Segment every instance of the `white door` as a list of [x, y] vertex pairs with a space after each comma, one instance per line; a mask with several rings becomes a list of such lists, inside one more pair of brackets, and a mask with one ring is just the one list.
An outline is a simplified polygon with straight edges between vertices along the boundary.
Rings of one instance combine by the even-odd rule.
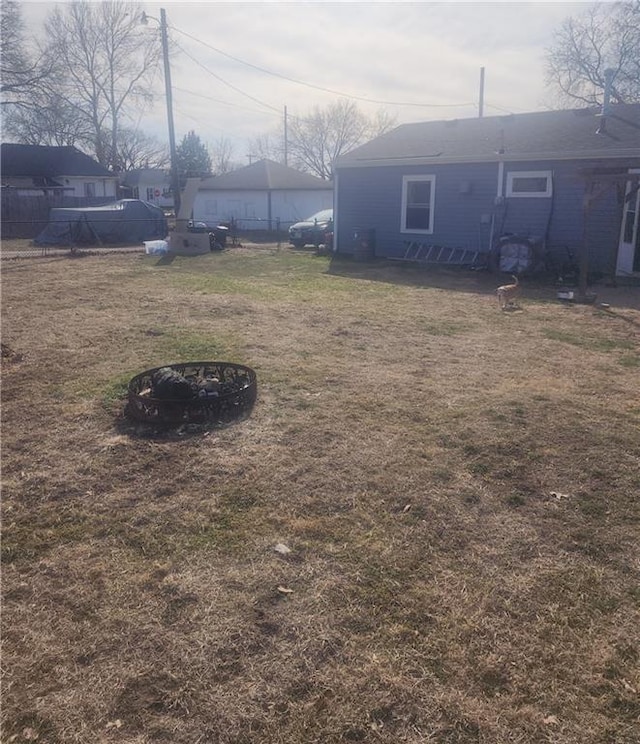
[[[640, 189], [638, 183], [627, 182], [623, 215], [617, 261], [616, 274], [621, 275], [640, 274]], [[640, 173], [640, 170], [632, 170], [631, 173]]]

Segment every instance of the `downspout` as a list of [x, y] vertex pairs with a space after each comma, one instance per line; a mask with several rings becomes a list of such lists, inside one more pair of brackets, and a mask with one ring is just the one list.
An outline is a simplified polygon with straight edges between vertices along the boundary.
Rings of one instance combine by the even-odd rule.
[[499, 161], [498, 166], [498, 171], [497, 198], [497, 203], [500, 203], [504, 195], [504, 161]]
[[270, 232], [272, 229], [272, 191], [268, 190], [267, 194], [268, 202], [268, 228]]
[[498, 174], [496, 196], [494, 202], [494, 208], [491, 214], [491, 222], [489, 240], [489, 261], [491, 264], [491, 258], [493, 253], [493, 249], [495, 226], [495, 222], [496, 212], [495, 207], [502, 203], [504, 198], [503, 194], [504, 188], [504, 162], [499, 160], [498, 167]]

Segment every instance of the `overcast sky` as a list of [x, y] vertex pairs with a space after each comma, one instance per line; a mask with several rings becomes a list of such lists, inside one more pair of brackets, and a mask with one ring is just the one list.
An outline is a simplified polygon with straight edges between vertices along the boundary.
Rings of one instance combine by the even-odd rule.
[[[485, 115], [546, 109], [553, 99], [544, 84], [544, 54], [554, 32], [566, 17], [581, 14], [589, 4], [576, 2], [180, 2], [143, 3], [146, 13], [159, 19], [161, 7], [165, 8], [175, 50], [171, 59], [176, 137], [178, 143], [189, 130], [194, 130], [207, 145], [225, 137], [234, 144], [234, 161], [249, 163], [249, 139], [266, 132], [281, 131], [285, 105], [290, 116], [303, 115], [316, 106], [323, 107], [341, 97], [353, 97], [367, 114], [383, 107], [402, 122], [477, 116], [481, 67], [485, 67]], [[156, 80], [157, 100], [152, 109], [138, 113], [132, 124], [166, 142], [167, 130], [163, 75], [159, 70]], [[40, 28], [53, 3], [25, 1], [22, 12], [28, 28]], [[149, 33], [158, 25], [150, 22]]]

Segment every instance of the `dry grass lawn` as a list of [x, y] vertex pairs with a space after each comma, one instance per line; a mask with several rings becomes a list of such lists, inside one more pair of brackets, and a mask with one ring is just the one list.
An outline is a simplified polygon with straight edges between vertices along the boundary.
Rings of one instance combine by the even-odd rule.
[[[471, 744], [636, 744], [640, 739], [640, 558], [638, 524], [640, 484], [640, 309], [621, 303], [610, 308], [558, 304], [550, 291], [526, 285], [520, 311], [500, 312], [494, 291], [498, 278], [482, 274], [426, 272], [398, 265], [360, 265], [299, 252], [252, 248], [171, 261], [137, 254], [3, 261], [3, 504], [3, 743], [335, 744], [339, 742]], [[246, 363], [258, 372], [259, 398], [251, 418], [223, 429], [160, 434], [129, 424], [122, 416], [125, 382], [142, 370], [168, 363], [208, 358]]]

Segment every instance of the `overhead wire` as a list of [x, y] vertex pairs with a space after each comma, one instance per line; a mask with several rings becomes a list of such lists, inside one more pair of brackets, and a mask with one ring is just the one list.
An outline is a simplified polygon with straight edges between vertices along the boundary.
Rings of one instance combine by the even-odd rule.
[[[175, 43], [176, 47], [181, 51], [196, 64], [219, 81], [233, 90], [260, 105], [277, 112], [280, 113], [279, 109], [267, 103], [256, 98], [230, 83], [214, 72], [207, 67], [188, 52], [179, 44]], [[174, 30], [177, 30], [173, 27]]]
[[[190, 90], [176, 86], [172, 86], [174, 90], [191, 95], [223, 105], [248, 111], [255, 113], [265, 114], [266, 112], [253, 108], [221, 100], [212, 96], [207, 95], [200, 92]], [[278, 112], [279, 115], [282, 112]]]
[[513, 110], [504, 108], [487, 102], [485, 100], [485, 107], [494, 109], [501, 112], [509, 114], [513, 114], [514, 112]]
[[[345, 98], [382, 105], [397, 106], [406, 106], [432, 108], [458, 108], [462, 106], [475, 105], [475, 102], [448, 104], [424, 103], [389, 101], [382, 100], [349, 94], [293, 78], [267, 69], [230, 54], [172, 25], [171, 29], [201, 44], [211, 50], [239, 63], [269, 75], [300, 85], [336, 95]], [[222, 81], [215, 73], [210, 73]]]

